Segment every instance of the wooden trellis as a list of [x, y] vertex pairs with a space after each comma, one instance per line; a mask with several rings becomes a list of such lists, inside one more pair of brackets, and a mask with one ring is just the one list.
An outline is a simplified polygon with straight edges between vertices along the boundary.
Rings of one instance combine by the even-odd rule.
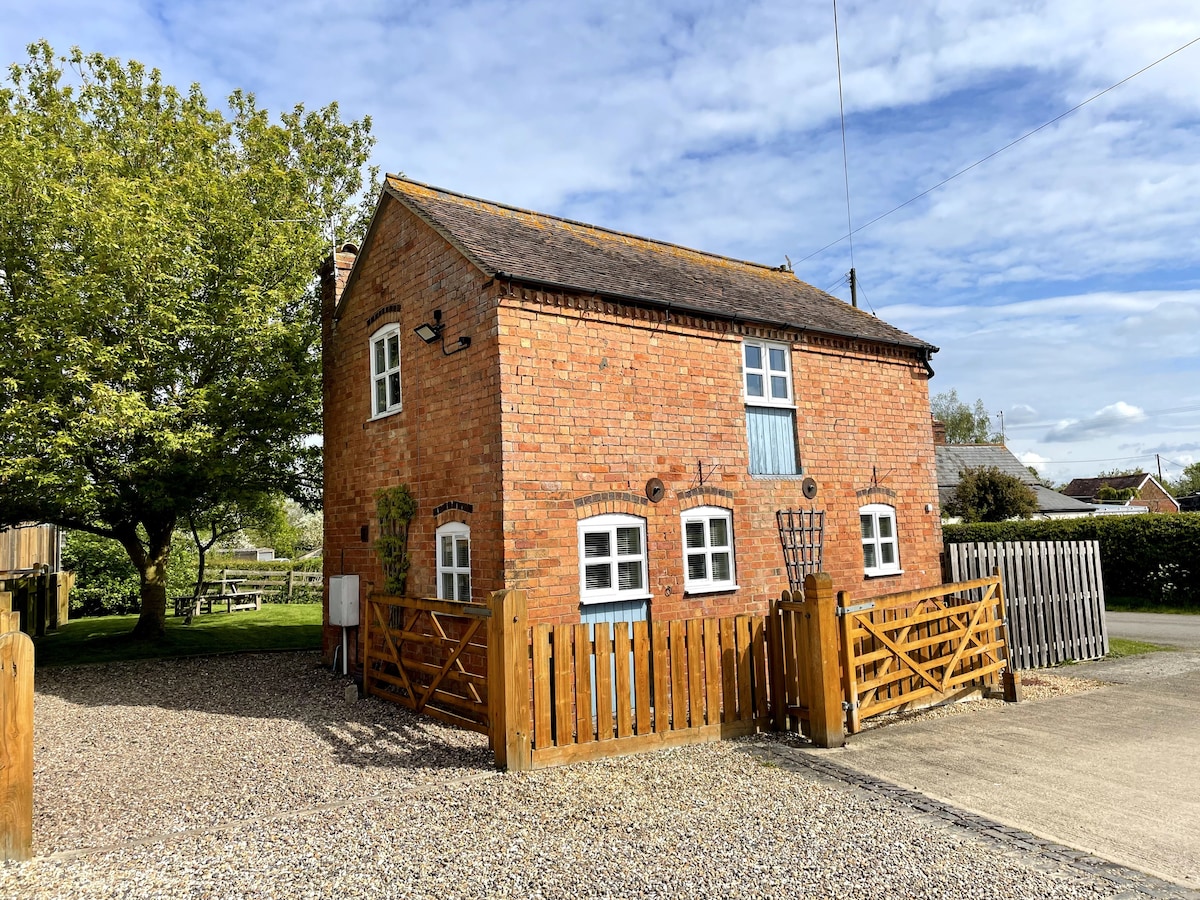
[[777, 510], [777, 522], [786, 565], [790, 592], [803, 596], [805, 575], [818, 573], [822, 568], [825, 510]]

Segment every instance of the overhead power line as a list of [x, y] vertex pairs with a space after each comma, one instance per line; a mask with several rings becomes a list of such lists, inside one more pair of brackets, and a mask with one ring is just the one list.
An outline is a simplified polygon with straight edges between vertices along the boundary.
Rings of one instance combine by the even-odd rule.
[[[1139, 417], [1135, 419], [1131, 417], [1129, 421], [1134, 422], [1153, 417], [1186, 413], [1200, 411], [1200, 405], [1186, 406], [1153, 410], [1142, 410]], [[1011, 429], [1053, 428], [1064, 424], [1062, 420], [1051, 422], [1017, 423], [1009, 423], [1007, 427]], [[1068, 420], [1065, 424], [1077, 424], [1083, 420]]]
[[[848, 233], [829, 243], [799, 260], [801, 264], [847, 239], [852, 240], [853, 235], [867, 228], [936, 190], [1075, 112], [1090, 103], [1119, 87], [1200, 41], [1199, 36], [1179, 47], [1117, 82], [1089, 97], [1078, 104], [951, 175], [934, 185], [893, 208], [879, 215], [856, 228], [849, 228]], [[843, 146], [845, 154], [845, 130], [843, 113]], [[839, 101], [841, 96], [839, 80]]]

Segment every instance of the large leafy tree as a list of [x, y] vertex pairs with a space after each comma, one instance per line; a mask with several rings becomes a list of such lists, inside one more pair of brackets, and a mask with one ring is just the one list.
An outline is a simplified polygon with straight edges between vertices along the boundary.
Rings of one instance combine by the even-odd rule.
[[990, 429], [990, 417], [981, 398], [972, 406], [960, 400], [955, 389], [934, 395], [931, 399], [931, 411], [934, 418], [946, 425], [946, 442], [953, 444], [971, 444], [999, 442], [1002, 436]]
[[226, 114], [211, 107], [197, 85], [184, 92], [165, 84], [156, 69], [77, 51], [59, 58], [45, 42], [30, 46], [28, 62], [10, 69], [8, 84], [0, 84], [0, 525], [34, 519], [117, 539], [140, 574], [141, 614], [134, 633], [153, 638], [164, 633], [166, 567], [172, 532], [191, 515], [275, 490], [299, 498], [319, 491], [318, 457], [304, 438], [319, 430], [319, 316], [312, 276], [335, 234], [346, 235], [371, 145], [370, 121], [342, 123], [336, 104], [313, 112], [299, 106], [273, 120], [248, 93], [234, 92]]

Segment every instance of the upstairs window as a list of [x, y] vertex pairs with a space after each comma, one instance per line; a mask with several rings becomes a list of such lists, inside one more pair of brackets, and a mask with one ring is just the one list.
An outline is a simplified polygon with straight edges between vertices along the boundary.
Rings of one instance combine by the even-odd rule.
[[592, 517], [580, 521], [578, 526], [581, 579], [581, 603], [592, 603], [649, 598], [648, 584], [645, 519], [633, 516], [612, 514]]
[[736, 589], [735, 577], [731, 510], [707, 506], [688, 510], [682, 514], [682, 526], [684, 542], [685, 590], [690, 593]]
[[471, 601], [470, 538], [469, 526], [461, 523], [449, 523], [438, 528], [436, 532], [437, 550], [437, 570], [438, 598], [450, 600]]
[[750, 455], [750, 473], [757, 475], [800, 475], [796, 436], [796, 417], [792, 385], [790, 346], [779, 343], [748, 340], [743, 343], [743, 381], [747, 418], [747, 431]]
[[371, 337], [370, 352], [372, 371], [372, 417], [380, 417], [402, 409], [400, 370], [400, 330], [398, 325], [390, 325], [378, 331]]
[[893, 507], [882, 504], [872, 504], [860, 508], [859, 512], [864, 571], [867, 576], [876, 576], [900, 573], [895, 512]]

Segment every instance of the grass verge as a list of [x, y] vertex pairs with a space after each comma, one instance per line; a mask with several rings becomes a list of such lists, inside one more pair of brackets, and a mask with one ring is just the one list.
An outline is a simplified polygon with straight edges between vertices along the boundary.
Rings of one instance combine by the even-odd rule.
[[1140, 598], [1120, 597], [1111, 597], [1105, 599], [1105, 607], [1106, 611], [1127, 612], [1144, 612], [1183, 615], [1200, 615], [1200, 602], [1186, 605], [1167, 605], [1157, 602]]
[[195, 618], [191, 624], [184, 626], [182, 618], [168, 616], [166, 622], [166, 640], [159, 642], [135, 640], [131, 634], [137, 615], [93, 617], [73, 621], [35, 642], [35, 660], [38, 667], [255, 651], [319, 649], [321, 640], [322, 605], [318, 604], [265, 604], [261, 610], [210, 613]]
[[1110, 649], [1106, 658], [1115, 659], [1141, 655], [1154, 652], [1175, 650], [1175, 648], [1138, 640], [1110, 637], [1109, 642]]

